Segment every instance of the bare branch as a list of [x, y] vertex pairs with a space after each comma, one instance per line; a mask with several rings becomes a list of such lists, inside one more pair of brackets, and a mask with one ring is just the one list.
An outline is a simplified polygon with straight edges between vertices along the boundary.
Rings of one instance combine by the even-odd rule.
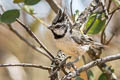
[[33, 14], [31, 14], [25, 10], [24, 10], [22, 6], [18, 4], [18, 5], [21, 9], [22, 10], [29, 14], [31, 16], [39, 22], [47, 27], [48, 27], [48, 24], [44, 22], [44, 21], [37, 17]]
[[108, 45], [111, 41], [115, 35], [116, 34], [112, 34], [112, 36], [110, 38], [105, 44]]
[[71, 0], [70, 5], [70, 9], [73, 22], [74, 22], [74, 18], [72, 5], [73, 4], [73, 0]]
[[0, 64], [0, 67], [11, 67], [15, 66], [28, 67], [39, 68], [45, 70], [50, 70], [50, 67], [40, 65], [36, 64], [32, 64], [24, 63], [13, 63], [9, 64]]
[[96, 59], [95, 61], [91, 61], [91, 62], [85, 65], [84, 65], [78, 69], [76, 70], [78, 71], [74, 71], [65, 76], [65, 78], [63, 79], [67, 80], [65, 79], [70, 79], [76, 77], [77, 76], [82, 72], [88, 70], [88, 69], [98, 65], [104, 63], [115, 60], [120, 59], [120, 53], [118, 53], [118, 54], [110, 56], [104, 57], [106, 58]]
[[59, 71], [60, 68], [65, 64], [67, 59], [71, 58], [71, 56], [69, 56], [65, 58], [59, 65], [54, 72], [51, 73], [53, 74], [49, 75], [51, 76], [49, 77], [54, 76], [55, 72], [56, 74], [58, 70]]
[[105, 44], [105, 30], [107, 27], [107, 26], [112, 18], [114, 13], [113, 12], [110, 16], [110, 17], [106, 23], [104, 28], [101, 34], [101, 43], [104, 44]]
[[18, 19], [16, 19], [17, 22], [29, 33], [32, 38], [36, 40], [39, 45], [41, 46], [41, 42], [37, 37], [30, 29], [29, 27], [28, 27]]
[[27, 31], [32, 38], [36, 40], [41, 47], [45, 50], [52, 59], [54, 59], [54, 57], [50, 52], [44, 45], [37, 37], [27, 26], [18, 19], [15, 20]]
[[[84, 55], [82, 55], [82, 60], [83, 58], [84, 65], [88, 63], [87, 62]], [[89, 73], [88, 75], [88, 70], [86, 70], [87, 78], [89, 80], [90, 80]]]
[[54, 11], [56, 14], [61, 8], [57, 3], [55, 0], [46, 0]]
[[111, 4], [112, 2], [112, 0], [110, 0], [107, 8], [108, 13], [109, 13]]
[[112, 18], [115, 12], [120, 9], [120, 8], [117, 8], [111, 12], [108, 13], [111, 14], [107, 22], [106, 23], [106, 24], [101, 34], [101, 43], [105, 44], [105, 37], [106, 39], [105, 34], [105, 30], [107, 26]]
[[[54, 12], [57, 14], [60, 9], [62, 9], [57, 3], [55, 0], [46, 0], [49, 4]], [[70, 24], [72, 27], [73, 23], [73, 20], [71, 20], [70, 16], [68, 16], [69, 22], [70, 20]]]
[[[26, 25], [19, 20], [19, 19], [16, 19], [16, 21], [29, 33], [30, 36], [36, 40], [39, 44], [47, 52], [47, 54], [45, 54], [45, 52], [42, 51], [40, 51], [40, 48], [39, 47], [37, 47], [28, 42], [26, 39], [23, 38], [15, 29], [12, 28], [12, 26], [10, 24], [8, 24], [9, 27], [13, 33], [14, 32], [22, 40], [27, 43], [28, 45], [31, 46], [33, 49], [36, 49], [39, 52], [45, 55], [48, 57], [48, 55], [49, 55], [49, 59], [50, 59], [50, 57], [53, 59], [55, 58], [54, 57], [49, 51], [37, 37]], [[4, 13], [5, 10], [2, 5], [0, 6], [2, 10]], [[47, 54], [49, 54], [47, 55]], [[22, 8], [21, 8], [22, 9]], [[1, 15], [1, 14], [0, 14]]]
[[44, 55], [50, 59], [51, 60], [52, 60], [50, 56], [46, 55], [48, 54], [44, 52], [46, 51], [44, 51], [38, 47], [35, 46], [29, 42], [24, 38], [13, 28], [12, 29], [12, 25], [8, 24], [9, 27], [12, 32], [16, 34], [19, 38], [32, 48], [38, 52]]

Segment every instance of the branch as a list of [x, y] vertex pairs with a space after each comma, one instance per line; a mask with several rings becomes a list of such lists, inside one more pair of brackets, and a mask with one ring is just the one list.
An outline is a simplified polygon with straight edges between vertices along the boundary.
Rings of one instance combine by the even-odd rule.
[[15, 20], [27, 31], [32, 38], [36, 40], [39, 45], [41, 46], [41, 42], [37, 37], [30, 29], [30, 28], [23, 23], [18, 19]]
[[15, 66], [28, 67], [39, 68], [45, 70], [50, 70], [50, 67], [40, 65], [36, 64], [32, 64], [24, 63], [13, 63], [9, 64], [0, 64], [0, 67], [10, 67]]
[[62, 67], [66, 62], [70, 57], [71, 59], [71, 56], [69, 56], [65, 58], [56, 68], [57, 69], [53, 71], [55, 72], [51, 72], [53, 73], [49, 76], [51, 77], [55, 75], [59, 70], [61, 67], [62, 69]]
[[[62, 9], [57, 3], [55, 0], [46, 0], [54, 12], [57, 14], [60, 9]], [[71, 20], [70, 16], [68, 16], [69, 22], [70, 20], [70, 25], [73, 25], [73, 20]]]
[[120, 53], [118, 53], [118, 54], [110, 56], [104, 57], [106, 58], [96, 59], [95, 61], [91, 61], [91, 62], [85, 65], [84, 65], [75, 71], [72, 72], [65, 76], [64, 79], [64, 80], [68, 79], [66, 80], [73, 78], [77, 76], [82, 72], [88, 70], [88, 69], [98, 65], [104, 63], [115, 60], [120, 59]]
[[[52, 59], [51, 60], [55, 58], [54, 57], [44, 45], [42, 43], [37, 37], [26, 25], [19, 20], [19, 19], [16, 19], [16, 20], [29, 34], [33, 38], [39, 43], [40, 46], [48, 53], [46, 54], [43, 51], [40, 51], [40, 48], [33, 45], [27, 41], [26, 39], [23, 38], [15, 29], [12, 28], [12, 25], [9, 24], [7, 24], [13, 33], [14, 32], [22, 40], [27, 43], [30, 46], [37, 51], [43, 54], [46, 56], [50, 59], [50, 56]], [[1, 8], [4, 13], [5, 10], [2, 5], [0, 5]], [[22, 9], [20, 5], [20, 8]], [[47, 55], [47, 54], [49, 54]], [[19, 5], [18, 6], [19, 6]], [[29, 13], [28, 13], [29, 14]], [[0, 14], [1, 15], [1, 14]], [[33, 16], [34, 17], [34, 16]], [[38, 49], [39, 49], [39, 50]], [[48, 56], [49, 55], [49, 56]]]
[[105, 44], [105, 30], [107, 27], [107, 26], [112, 18], [114, 13], [113, 12], [110, 16], [110, 17], [106, 23], [104, 28], [101, 34], [101, 43], [104, 44]]
[[104, 44], [105, 44], [105, 37], [106, 39], [105, 34], [105, 30], [107, 27], [107, 26], [112, 18], [115, 12], [120, 9], [120, 8], [117, 8], [111, 12], [108, 13], [111, 14], [110, 17], [106, 23], [106, 24], [101, 34], [101, 43]]
[[74, 22], [74, 17], [72, 4], [73, 4], [73, 0], [71, 0], [70, 5], [70, 9], [73, 22]]
[[55, 0], [46, 0], [49, 4], [51, 6], [52, 10], [54, 10], [55, 13], [59, 13], [58, 12], [61, 8], [57, 3]]
[[24, 38], [13, 28], [12, 29], [12, 25], [8, 24], [7, 24], [11, 31], [16, 34], [19, 38], [32, 48], [38, 52], [49, 58], [51, 60], [52, 60], [50, 56], [46, 55], [48, 54], [46, 53], [41, 49], [40, 48], [35, 46], [29, 42]]
[[23, 8], [22, 6], [18, 4], [19, 8], [22, 8], [20, 9], [24, 11], [31, 16], [39, 22], [47, 27], [48, 27], [48, 24], [44, 22], [44, 21], [39, 18], [38, 18], [33, 14], [31, 14], [24, 9]]
[[113, 33], [109, 40], [104, 44], [108, 45], [110, 43], [115, 35], [114, 33]]
[[32, 38], [36, 40], [41, 47], [45, 50], [52, 59], [54, 59], [54, 57], [50, 52], [43, 44], [32, 31], [23, 23], [18, 19], [15, 20], [28, 32], [28, 33]]

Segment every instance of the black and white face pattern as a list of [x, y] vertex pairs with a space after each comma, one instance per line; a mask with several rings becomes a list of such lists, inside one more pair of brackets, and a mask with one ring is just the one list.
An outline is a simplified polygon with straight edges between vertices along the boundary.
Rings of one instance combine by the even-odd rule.
[[[64, 37], [68, 30], [69, 27], [70, 29], [70, 24], [69, 20], [67, 16], [64, 12], [65, 11], [59, 10], [58, 14], [57, 15], [53, 21], [51, 26], [49, 28], [52, 32], [54, 35], [55, 39], [59, 39], [63, 37]], [[93, 13], [100, 12], [104, 10], [103, 7], [103, 5], [101, 1], [99, 0], [93, 0], [87, 8], [82, 12], [80, 14], [77, 20], [76, 20], [74, 25], [72, 26], [77, 26], [77, 30], [79, 28], [80, 30], [80, 27], [84, 24], [85, 24], [86, 21], [87, 23], [88, 16], [89, 16]]]
[[57, 15], [53, 21], [51, 26], [49, 28], [52, 32], [54, 35], [55, 39], [58, 39], [64, 37], [68, 29], [69, 25], [69, 21], [65, 13], [61, 10], [60, 9]]

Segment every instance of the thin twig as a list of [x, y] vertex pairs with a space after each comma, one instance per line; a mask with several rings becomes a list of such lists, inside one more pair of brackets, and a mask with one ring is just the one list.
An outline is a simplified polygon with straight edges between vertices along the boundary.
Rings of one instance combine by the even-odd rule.
[[74, 18], [72, 5], [73, 4], [73, 0], [71, 0], [70, 5], [71, 14], [73, 22], [74, 22]]
[[44, 45], [37, 37], [27, 26], [18, 19], [15, 20], [18, 22], [30, 35], [30, 36], [34, 38], [39, 44], [48, 54], [50, 57], [54, 59], [54, 57], [50, 52]]
[[114, 13], [113, 12], [105, 25], [103, 30], [101, 34], [101, 43], [104, 44], [106, 39], [105, 38], [105, 30], [107, 27], [107, 26], [109, 23]]
[[115, 35], [116, 34], [112, 34], [112, 36], [110, 38], [105, 44], [108, 45], [111, 41]]
[[109, 12], [109, 14], [113, 14], [114, 13], [118, 10], [120, 9], [119, 7], [113, 10], [114, 11]]
[[[47, 53], [46, 55], [43, 51], [40, 51], [40, 48], [39, 48], [31, 44], [31, 43], [30, 43], [19, 34], [16, 30], [14, 30], [10, 24], [7, 25], [9, 26], [10, 29], [15, 33], [16, 33], [16, 34], [20, 39], [22, 39], [24, 42], [26, 42], [29, 46], [31, 46], [33, 49], [36, 49], [37, 51], [43, 54], [48, 57], [48, 55], [51, 56], [49, 57], [50, 60], [50, 57], [53, 59], [54, 59], [54, 56], [50, 53], [49, 50], [44, 46], [43, 43], [37, 38], [37, 36], [23, 23], [18, 19], [15, 20], [30, 34], [31, 37], [33, 37]], [[2, 5], [1, 5], [2, 10], [4, 13], [5, 10]], [[18, 5], [22, 9], [22, 7], [20, 5]], [[31, 15], [37, 19], [35, 16]], [[47, 54], [49, 54], [47, 55]], [[25, 10], [24, 10], [25, 11]], [[29, 13], [28, 13], [29, 14]]]
[[[55, 0], [46, 0], [49, 4], [54, 12], [57, 14], [60, 9], [62, 9], [57, 3]], [[69, 22], [70, 20], [70, 25], [73, 25], [73, 22], [69, 16], [68, 15]]]
[[30, 29], [30, 28], [23, 23], [18, 19], [16, 19], [17, 22], [29, 33], [32, 38], [36, 40], [39, 45], [41, 46], [41, 42], [37, 37]]
[[[83, 58], [84, 65], [88, 63], [87, 62], [84, 55], [82, 55], [82, 60]], [[86, 70], [87, 78], [89, 80], [90, 80], [89, 77], [88, 70]]]
[[4, 12], [4, 9], [1, 3], [0, 6], [0, 7], [3, 12]]
[[44, 51], [38, 47], [35, 46], [29, 42], [24, 38], [13, 28], [12, 29], [12, 25], [8, 24], [9, 27], [12, 32], [16, 34], [19, 38], [32, 48], [38, 52], [46, 56], [47, 57], [51, 60], [53, 59], [51, 57], [47, 55], [48, 54], [44, 52], [46, 51]]
[[109, 0], [109, 3], [107, 9], [107, 10], [109, 14], [109, 10], [111, 5], [112, 0]]
[[49, 27], [49, 25], [39, 18], [38, 18], [34, 15], [32, 15], [28, 13], [30, 15], [35, 19], [41, 23], [42, 24], [46, 26], [47, 27]]
[[87, 70], [91, 68], [100, 64], [104, 63], [115, 60], [120, 59], [120, 53], [118, 53], [118, 54], [110, 56], [104, 57], [106, 58], [96, 59], [95, 61], [91, 61], [91, 62], [85, 65], [84, 65], [78, 69], [76, 70], [78, 71], [74, 71], [65, 76], [64, 80], [65, 79], [66, 80], [67, 78], [67, 80], [75, 77], [82, 72]]
[[47, 28], [49, 25], [39, 18], [38, 18], [33, 14], [31, 14], [21, 7], [22, 6], [18, 4], [18, 5], [21, 9], [22, 10], [29, 14], [31, 16], [42, 24], [46, 26]]
[[110, 15], [111, 13], [110, 17], [107, 22], [101, 34], [101, 43], [104, 44], [105, 44], [105, 39], [106, 41], [105, 36], [105, 30], [107, 26], [112, 18], [115, 12], [120, 9], [120, 8], [116, 8], [116, 9], [109, 13]]
[[50, 76], [51, 77], [52, 75], [53, 77], [56, 72], [57, 74], [57, 70], [58, 72], [60, 68], [65, 64], [66, 60], [69, 60], [67, 59], [71, 58], [71, 56], [69, 56], [65, 58], [59, 65], [56, 69]]
[[57, 15], [58, 12], [61, 8], [57, 3], [55, 0], [46, 0]]
[[23, 63], [13, 63], [9, 64], [0, 64], [0, 67], [11, 67], [15, 66], [28, 67], [39, 68], [45, 70], [50, 70], [50, 67], [45, 66], [37, 64], [33, 64]]

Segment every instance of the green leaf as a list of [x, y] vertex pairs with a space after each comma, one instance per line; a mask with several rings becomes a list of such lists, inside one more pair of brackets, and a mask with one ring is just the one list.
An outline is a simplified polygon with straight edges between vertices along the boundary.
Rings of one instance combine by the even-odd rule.
[[15, 0], [12, 2], [16, 3], [20, 3], [25, 1], [23, 0]]
[[105, 74], [106, 73], [102, 73], [99, 77], [98, 80], [107, 80], [107, 78]]
[[34, 14], [34, 8], [33, 10], [32, 6], [24, 5], [23, 8], [26, 12], [30, 14]]
[[2, 23], [3, 22], [9, 24], [17, 20], [15, 19], [18, 18], [19, 18], [20, 14], [19, 10], [15, 9], [10, 10], [6, 11], [1, 15], [0, 19]]
[[96, 19], [89, 31], [88, 30], [87, 34], [97, 34], [101, 31], [103, 30], [106, 20], [107, 19], [102, 19], [106, 17], [105, 16], [104, 14], [99, 15], [101, 14], [95, 13], [97, 14], [92, 14], [88, 19], [87, 23], [85, 25], [85, 29], [86, 31], [94, 20], [96, 17]]
[[24, 3], [27, 5], [33, 5], [37, 4], [40, 0], [24, 0]]
[[0, 25], [2, 23], [1, 19], [1, 15], [0, 18]]
[[75, 80], [84, 80], [82, 78], [78, 77], [76, 77]]
[[94, 75], [92, 71], [90, 70], [88, 70], [88, 77], [91, 78], [89, 77], [94, 77]]

